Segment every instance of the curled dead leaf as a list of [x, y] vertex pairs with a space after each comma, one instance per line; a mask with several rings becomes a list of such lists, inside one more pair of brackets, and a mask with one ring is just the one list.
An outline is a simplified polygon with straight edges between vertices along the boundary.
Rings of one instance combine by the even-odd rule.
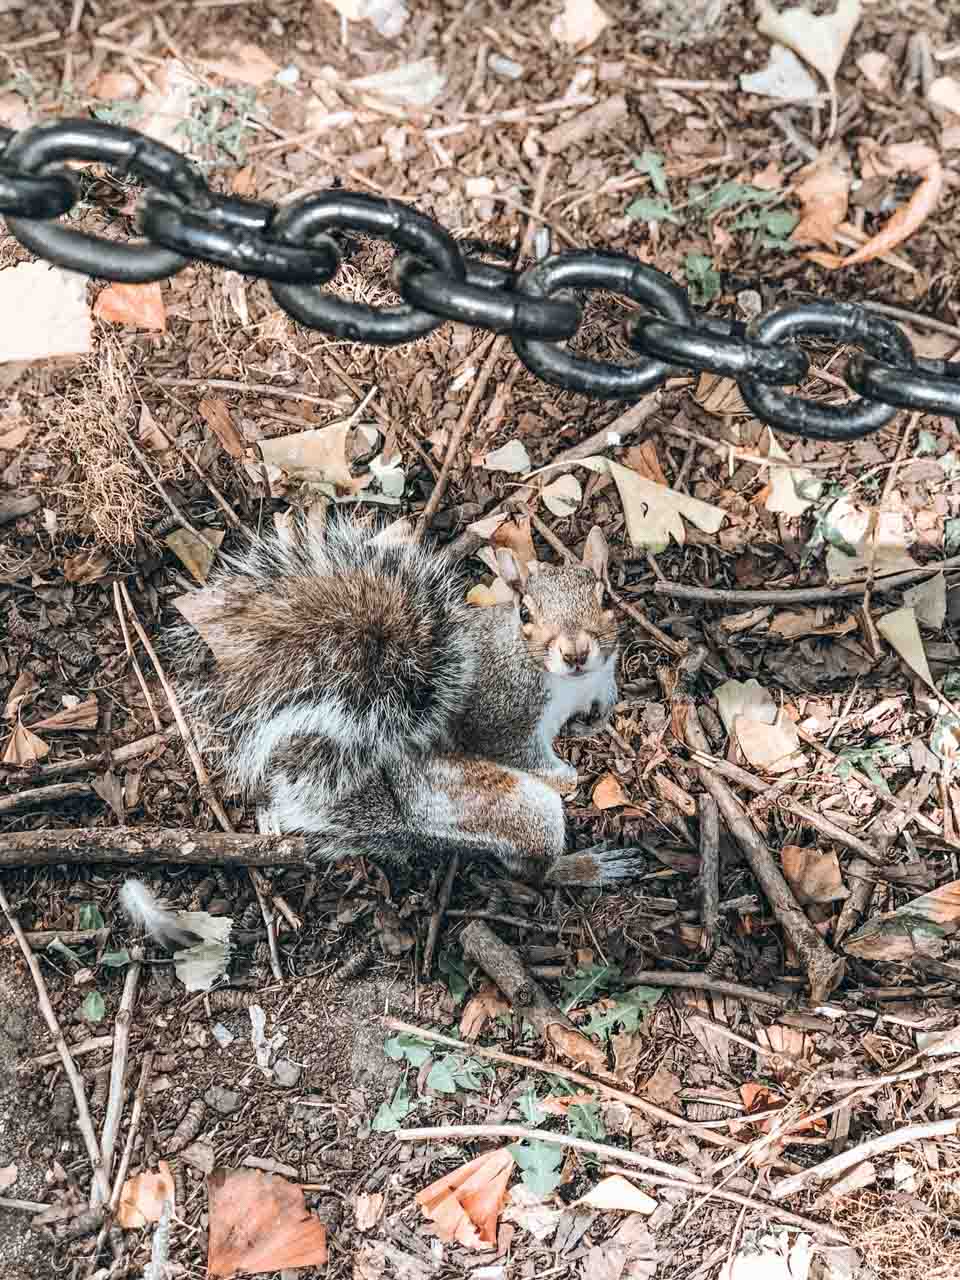
[[226, 401], [218, 397], [205, 397], [200, 402], [198, 407], [201, 415], [228, 454], [235, 459], [239, 460], [243, 458], [246, 447], [245, 441], [233, 421]]
[[124, 324], [143, 330], [166, 332], [166, 313], [159, 281], [145, 284], [113, 283], [102, 289], [94, 304], [93, 313], [98, 319], [111, 323]]
[[617, 1174], [604, 1178], [586, 1194], [572, 1203], [603, 1211], [615, 1211], [637, 1213], [648, 1216], [655, 1212], [658, 1202], [637, 1187], [627, 1177]]
[[596, 808], [603, 810], [619, 807], [628, 804], [629, 800], [616, 776], [608, 771], [599, 779], [593, 789], [591, 798]]
[[462, 1038], [471, 1041], [476, 1040], [487, 1023], [502, 1015], [510, 1017], [511, 1007], [492, 983], [488, 983], [467, 1002], [461, 1015], [460, 1032]]
[[814, 242], [827, 245], [831, 249], [835, 248], [837, 227], [846, 220], [851, 180], [850, 174], [839, 166], [833, 154], [828, 152], [799, 171], [793, 185], [793, 193], [800, 202], [802, 209], [801, 217], [790, 238], [797, 243]]
[[78, 702], [73, 706], [67, 707], [31, 725], [31, 729], [39, 729], [61, 731], [89, 730], [97, 727], [99, 716], [99, 709], [96, 695], [92, 694], [87, 699]]
[[785, 845], [781, 850], [781, 863], [784, 875], [800, 904], [807, 905], [817, 903], [825, 904], [847, 898], [850, 892], [844, 884], [836, 851]]
[[231, 1277], [239, 1273], [275, 1272], [288, 1268], [323, 1266], [327, 1261], [326, 1227], [305, 1206], [302, 1188], [277, 1175], [251, 1169], [227, 1169], [222, 1167], [214, 1170], [207, 1180], [209, 1205], [208, 1273], [209, 1277]]
[[127, 1179], [123, 1186], [117, 1216], [118, 1225], [125, 1230], [138, 1229], [151, 1222], [159, 1221], [166, 1200], [175, 1203], [175, 1188], [172, 1174], [166, 1162], [159, 1161], [157, 1172], [145, 1171]]
[[506, 1200], [506, 1188], [515, 1165], [514, 1158], [508, 1147], [502, 1147], [482, 1154], [436, 1181], [416, 1195], [416, 1201], [424, 1214], [433, 1224], [438, 1237], [445, 1242], [456, 1242], [468, 1248], [479, 1249], [496, 1244], [498, 1220]]

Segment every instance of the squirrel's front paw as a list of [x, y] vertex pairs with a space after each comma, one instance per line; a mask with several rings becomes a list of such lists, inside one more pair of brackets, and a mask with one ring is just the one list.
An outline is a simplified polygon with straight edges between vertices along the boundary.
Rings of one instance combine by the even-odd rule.
[[558, 761], [554, 768], [543, 770], [538, 770], [538, 774], [545, 782], [562, 796], [569, 795], [576, 789], [579, 779], [577, 771], [574, 767], [563, 761]]
[[563, 730], [563, 736], [578, 737], [591, 737], [596, 736], [604, 730], [610, 723], [614, 705], [608, 704], [594, 703], [589, 712], [575, 717], [568, 722]]

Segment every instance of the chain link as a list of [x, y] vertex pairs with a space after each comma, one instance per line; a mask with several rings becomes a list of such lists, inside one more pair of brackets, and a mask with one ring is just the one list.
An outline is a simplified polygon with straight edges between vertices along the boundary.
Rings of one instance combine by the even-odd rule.
[[[389, 346], [423, 338], [447, 319], [508, 335], [521, 362], [544, 381], [597, 398], [627, 402], [661, 385], [675, 370], [706, 371], [735, 379], [748, 409], [761, 421], [784, 432], [833, 441], [853, 440], [882, 428], [902, 408], [960, 417], [960, 363], [917, 359], [901, 327], [856, 304], [822, 301], [780, 308], [745, 326], [693, 311], [686, 292], [663, 273], [619, 252], [576, 251], [553, 254], [520, 273], [464, 256], [462, 246], [433, 219], [400, 202], [336, 189], [281, 206], [214, 193], [198, 168], [179, 152], [132, 129], [88, 119], [49, 122], [16, 133], [0, 126], [0, 211], [15, 238], [42, 260], [101, 279], [137, 283], [171, 277], [192, 261], [206, 262], [267, 280], [278, 304], [299, 323], [343, 339]], [[67, 164], [75, 160], [97, 162], [122, 175], [132, 175], [146, 188], [138, 219], [143, 241], [121, 244], [57, 222], [75, 210], [81, 198], [80, 186]], [[387, 241], [398, 250], [390, 277], [403, 302], [382, 308], [349, 301], [323, 289], [338, 273], [342, 255], [336, 237], [358, 233]], [[630, 363], [590, 359], [565, 346], [581, 331], [583, 297], [595, 290], [620, 295], [645, 308], [626, 322], [626, 339], [638, 358]], [[850, 361], [845, 380], [860, 398], [838, 405], [790, 394], [782, 388], [799, 385], [809, 372], [809, 360], [795, 340], [806, 335], [859, 349]]]

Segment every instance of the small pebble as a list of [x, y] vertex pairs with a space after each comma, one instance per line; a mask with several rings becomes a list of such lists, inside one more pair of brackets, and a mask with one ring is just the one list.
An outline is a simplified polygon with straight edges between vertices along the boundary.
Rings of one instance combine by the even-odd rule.
[[303, 1069], [300, 1065], [285, 1058], [280, 1058], [275, 1063], [273, 1069], [276, 1083], [285, 1088], [292, 1088], [299, 1082]]
[[523, 65], [498, 53], [491, 53], [487, 61], [488, 68], [495, 74], [505, 79], [516, 80], [520, 78], [524, 72]]
[[223, 1115], [229, 1115], [238, 1109], [242, 1103], [242, 1095], [238, 1092], [227, 1089], [221, 1086], [211, 1086], [203, 1095], [205, 1102], [214, 1110]]

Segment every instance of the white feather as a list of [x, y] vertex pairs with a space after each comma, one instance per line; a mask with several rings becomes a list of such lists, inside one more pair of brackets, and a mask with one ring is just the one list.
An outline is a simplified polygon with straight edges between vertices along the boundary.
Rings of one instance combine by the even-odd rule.
[[129, 879], [122, 885], [119, 896], [121, 905], [130, 919], [169, 949], [174, 949], [194, 944], [197, 940], [197, 933], [186, 926], [181, 914], [164, 908], [148, 886], [136, 879]]

